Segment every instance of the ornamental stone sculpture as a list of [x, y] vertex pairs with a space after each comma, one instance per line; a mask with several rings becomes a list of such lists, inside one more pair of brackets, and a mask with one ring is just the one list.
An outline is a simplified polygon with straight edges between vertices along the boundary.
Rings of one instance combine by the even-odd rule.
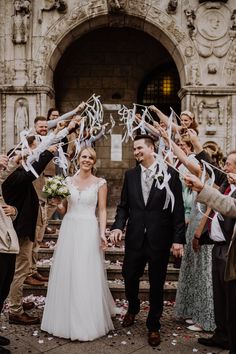
[[30, 5], [30, 1], [26, 0], [14, 0], [14, 14], [12, 17], [12, 40], [14, 44], [23, 44], [27, 43], [28, 36], [29, 32], [29, 27]]

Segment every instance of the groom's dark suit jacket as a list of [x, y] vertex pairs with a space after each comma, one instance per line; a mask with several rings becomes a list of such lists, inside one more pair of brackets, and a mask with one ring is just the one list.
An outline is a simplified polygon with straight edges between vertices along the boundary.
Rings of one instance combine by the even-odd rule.
[[163, 209], [166, 198], [166, 193], [165, 189], [161, 190], [155, 187], [155, 178], [152, 186], [146, 206], [143, 197], [141, 182], [141, 167], [139, 166], [126, 172], [121, 195], [121, 201], [117, 208], [117, 212], [114, 224], [112, 225], [111, 230], [116, 229], [123, 230], [128, 219], [125, 241], [126, 249], [139, 249], [143, 246], [144, 237], [147, 237], [149, 243], [152, 249], [157, 250], [167, 250], [171, 248], [172, 243], [185, 243], [185, 227], [184, 210], [182, 194], [182, 186], [178, 176], [177, 172], [170, 168], [168, 170], [172, 177], [169, 181], [169, 185], [175, 197], [175, 203], [173, 213], [171, 210], [171, 202], [166, 210]]

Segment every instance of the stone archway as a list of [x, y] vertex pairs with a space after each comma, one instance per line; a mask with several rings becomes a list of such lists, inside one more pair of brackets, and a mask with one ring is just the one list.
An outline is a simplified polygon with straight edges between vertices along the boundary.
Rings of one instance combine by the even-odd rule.
[[190, 82], [190, 71], [192, 63], [196, 66], [198, 65], [198, 56], [193, 43], [182, 29], [178, 27], [173, 18], [162, 10], [148, 2], [143, 3], [141, 0], [137, 1], [132, 6], [132, 1], [129, 2], [129, 6], [122, 13], [114, 15], [109, 12], [109, 8], [106, 1], [103, 0], [84, 5], [82, 4], [74, 8], [51, 27], [48, 30], [38, 48], [37, 59], [35, 63], [35, 83], [44, 84], [52, 88], [53, 74], [58, 62], [66, 49], [77, 39], [85, 34], [102, 27], [127, 27], [140, 30], [148, 34], [153, 37], [161, 43], [171, 55], [178, 69], [181, 85], [184, 86]]
[[[37, 64], [39, 75], [36, 79], [36, 83], [43, 84], [48, 87], [53, 91], [53, 78], [59, 62], [69, 47], [74, 45], [77, 40], [81, 40], [92, 33], [97, 31], [106, 29], [123, 30], [135, 31], [139, 32], [141, 36], [146, 36], [149, 40], [159, 44], [159, 48], [162, 48], [163, 56], [174, 62], [177, 68], [182, 86], [189, 82], [189, 65], [193, 61], [197, 62], [198, 55], [195, 51], [193, 44], [186, 34], [176, 24], [172, 17], [154, 6], [145, 4], [141, 1], [136, 1], [135, 6], [132, 7], [132, 1], [129, 2], [129, 6], [124, 13], [114, 15], [110, 13], [105, 1], [95, 2], [101, 4], [96, 7], [96, 12], [91, 12], [91, 3], [87, 5], [76, 7], [48, 30], [38, 49]], [[123, 158], [121, 162], [110, 161], [110, 141], [104, 141], [96, 145], [96, 149], [98, 154], [98, 160], [99, 174], [105, 176], [108, 180], [109, 192], [109, 206], [113, 206], [117, 203], [120, 193], [121, 181], [123, 177], [123, 172], [134, 164], [130, 151], [129, 144], [122, 147]], [[126, 102], [136, 102], [135, 97], [131, 96], [128, 100], [126, 96]], [[69, 106], [65, 105], [61, 107], [64, 111], [73, 107]], [[114, 92], [114, 97], [118, 97], [116, 92]], [[143, 78], [144, 77], [140, 77], [139, 85]], [[120, 130], [114, 132], [120, 134]], [[149, 69], [154, 69], [152, 65]]]

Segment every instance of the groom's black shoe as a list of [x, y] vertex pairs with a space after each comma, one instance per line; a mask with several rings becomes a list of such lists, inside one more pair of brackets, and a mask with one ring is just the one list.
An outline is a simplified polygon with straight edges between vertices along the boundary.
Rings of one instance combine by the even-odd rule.
[[217, 336], [213, 336], [209, 338], [198, 338], [198, 343], [199, 343], [206, 346], [213, 347], [217, 347], [228, 350], [229, 348], [229, 343], [227, 341], [223, 341], [223, 340], [216, 337]]
[[10, 344], [10, 340], [7, 338], [0, 336], [0, 346], [5, 346]]
[[130, 314], [132, 313], [127, 312], [124, 317], [122, 324], [123, 327], [128, 327], [133, 325], [135, 320], [135, 314]]

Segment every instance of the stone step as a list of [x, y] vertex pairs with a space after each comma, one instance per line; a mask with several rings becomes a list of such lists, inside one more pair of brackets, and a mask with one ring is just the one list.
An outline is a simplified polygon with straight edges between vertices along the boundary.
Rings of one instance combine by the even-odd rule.
[[[124, 285], [123, 281], [119, 280], [115, 281], [108, 281], [109, 287], [114, 298], [115, 299], [124, 299], [125, 297], [125, 292]], [[47, 288], [47, 283], [44, 284], [46, 285], [40, 286], [35, 286], [33, 287], [29, 285], [24, 285], [23, 291], [24, 295], [24, 296], [28, 296], [32, 294], [36, 296], [37, 296], [41, 295], [46, 296]], [[177, 286], [177, 282], [172, 282], [169, 281], [165, 282], [164, 291], [164, 300], [167, 301], [174, 301], [175, 299], [176, 292]], [[146, 281], [142, 281], [141, 280], [140, 285], [139, 297], [141, 301], [147, 301], [148, 299], [149, 287], [149, 283]]]
[[[108, 247], [106, 251], [105, 252], [105, 259], [111, 261], [112, 263], [116, 263], [118, 261], [122, 262], [124, 257], [124, 247]], [[40, 248], [38, 253], [39, 255], [39, 260], [44, 259], [50, 259], [53, 255], [54, 249], [46, 248]], [[173, 257], [171, 254], [169, 258], [169, 263], [173, 263]]]
[[[56, 219], [58, 220], [54, 220], [50, 219], [49, 221], [48, 219], [48, 225], [50, 226], [59, 227], [61, 224], [62, 220]], [[110, 218], [110, 220], [108, 217], [107, 222], [107, 226], [108, 228], [113, 224], [114, 220], [115, 219]]]
[[[123, 279], [122, 274], [122, 264], [116, 263], [105, 262], [105, 268], [107, 272], [107, 276], [108, 280], [110, 280]], [[174, 269], [173, 264], [169, 264], [167, 272], [166, 281], [178, 281], [179, 271], [180, 270], [175, 268]], [[48, 264], [42, 264], [37, 267], [38, 271], [45, 276], [48, 276], [49, 274], [50, 269], [50, 265]], [[148, 280], [148, 269], [146, 266], [145, 271], [142, 280]]]

